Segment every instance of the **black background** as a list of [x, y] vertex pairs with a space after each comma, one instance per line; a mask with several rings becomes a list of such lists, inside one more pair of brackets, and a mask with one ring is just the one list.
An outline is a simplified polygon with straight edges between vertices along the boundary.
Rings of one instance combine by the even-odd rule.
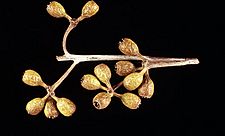
[[[102, 62], [87, 62], [78, 64], [72, 72], [56, 90], [57, 97], [66, 97], [73, 101], [77, 107], [77, 111], [70, 117], [63, 117], [60, 113], [59, 117], [53, 120], [45, 117], [43, 112], [35, 116], [28, 115], [25, 108], [27, 102], [36, 97], [43, 97], [46, 91], [40, 87], [33, 87], [25, 85], [22, 81], [23, 72], [27, 69], [33, 69], [39, 73], [47, 84], [53, 84], [67, 69], [72, 62], [59, 62], [54, 58], [63, 54], [61, 44], [63, 35], [69, 23], [66, 19], [60, 19], [54, 18], [47, 13], [46, 8], [50, 1], [45, 0], [39, 1], [40, 0], [27, 1], [23, 1], [10, 1], [1, 6], [4, 8], [1, 28], [3, 32], [2, 59], [4, 65], [3, 80], [7, 82], [2, 84], [7, 86], [1, 89], [3, 102], [1, 111], [4, 113], [1, 120], [5, 120], [2, 126], [6, 126], [6, 135], [84, 135], [88, 134], [97, 135], [104, 135], [108, 134], [161, 136], [168, 135], [191, 136], [209, 134], [215, 136], [225, 134], [224, 115], [224, 76], [223, 72], [224, 68], [224, 38], [225, 34], [224, 9], [221, 3], [213, 3], [190, 1], [150, 1], [138, 0], [140, 1], [127, 0], [117, 1], [113, 0], [95, 1], [100, 7], [99, 12], [94, 16], [81, 22], [70, 34], [67, 41], [69, 53], [80, 54], [121, 54], [118, 48], [118, 43], [122, 38], [127, 37], [133, 39], [138, 45], [141, 53], [145, 55], [161, 57], [198, 58], [201, 64], [196, 65], [190, 65], [179, 67], [173, 67], [154, 69], [150, 70], [150, 75], [155, 84], [155, 91], [154, 96], [150, 99], [142, 99], [142, 103], [138, 110], [130, 110], [125, 107], [118, 98], [113, 98], [111, 103], [105, 110], [96, 110], [92, 105], [92, 98], [96, 95], [98, 91], [88, 91], [81, 87], [80, 82], [81, 77], [87, 73], [93, 73], [94, 66]], [[87, 1], [67, 0], [59, 0], [66, 10], [69, 15], [75, 18], [80, 15], [82, 7]], [[104, 62], [109, 65], [112, 71], [112, 75], [111, 83], [114, 84], [121, 80], [115, 73], [114, 68], [115, 61]], [[123, 92], [126, 90], [122, 88], [117, 91]], [[3, 95], [5, 91], [7, 95]]]

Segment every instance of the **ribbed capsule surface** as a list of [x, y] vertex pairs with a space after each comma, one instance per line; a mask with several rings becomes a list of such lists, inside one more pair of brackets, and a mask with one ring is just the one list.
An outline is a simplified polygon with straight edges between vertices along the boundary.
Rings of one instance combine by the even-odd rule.
[[96, 90], [100, 88], [101, 86], [100, 82], [95, 76], [90, 74], [88, 74], [84, 75], [81, 79], [81, 86], [88, 90]]
[[58, 97], [57, 102], [56, 104], [59, 111], [59, 112], [65, 116], [67, 116], [67, 117], [72, 115], [75, 111], [76, 109], [76, 105], [70, 100], [66, 98], [59, 98]]
[[112, 98], [111, 94], [105, 92], [101, 92], [99, 93], [94, 97], [92, 103], [93, 101], [93, 105], [96, 109], [100, 109], [98, 110], [106, 108], [110, 103], [111, 101], [111, 96]]
[[141, 99], [136, 94], [130, 93], [124, 93], [121, 98], [122, 103], [127, 107], [130, 109], [137, 109], [141, 103]]
[[41, 98], [35, 98], [33, 99], [27, 103], [26, 108], [27, 113], [31, 115], [36, 115], [41, 112], [44, 107], [45, 103], [45, 102], [46, 101]]

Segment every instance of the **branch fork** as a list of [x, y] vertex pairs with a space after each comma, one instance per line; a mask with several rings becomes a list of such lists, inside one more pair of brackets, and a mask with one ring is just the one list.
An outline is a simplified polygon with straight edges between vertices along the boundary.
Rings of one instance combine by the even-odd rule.
[[[53, 85], [48, 85], [43, 82], [40, 75], [36, 72], [32, 70], [26, 70], [22, 78], [23, 82], [31, 86], [41, 86], [45, 88], [47, 92], [46, 96], [42, 98], [36, 98], [27, 103], [26, 109], [29, 114], [34, 115], [38, 114], [44, 107], [46, 101], [45, 111], [44, 109], [46, 117], [50, 118], [54, 118], [58, 116], [57, 107], [60, 112], [65, 116], [71, 116], [75, 112], [76, 108], [75, 104], [67, 98], [60, 98], [56, 97], [55, 92], [56, 89], [64, 80], [70, 73], [78, 63], [82, 62], [93, 61], [127, 61], [131, 60], [142, 61], [142, 66], [139, 73], [137, 72], [132, 73], [124, 78], [124, 80], [134, 83], [134, 85], [127, 83], [120, 82], [116, 85], [112, 87], [109, 81], [111, 77], [111, 73], [109, 68], [105, 65], [98, 65], [98, 70], [95, 69], [95, 74], [102, 82], [106, 84], [106, 87], [100, 85], [100, 82], [94, 76], [90, 75], [83, 76], [86, 78], [86, 81], [83, 80], [83, 88], [85, 85], [88, 89], [92, 90], [100, 87], [103, 91], [104, 90], [108, 92], [102, 92], [98, 94], [94, 97], [93, 102], [94, 106], [98, 109], [102, 109], [108, 106], [111, 100], [111, 96], [115, 96], [121, 99], [124, 105], [131, 109], [135, 109], [139, 107], [140, 103], [140, 99], [137, 95], [130, 93], [119, 94], [114, 91], [123, 84], [127, 90], [131, 91], [136, 89], [144, 81], [145, 84], [142, 84], [140, 92], [140, 96], [150, 98], [153, 93], [153, 83], [149, 76], [148, 70], [154, 68], [168, 67], [175, 66], [181, 66], [195, 64], [199, 64], [199, 60], [196, 58], [173, 58], [157, 57], [147, 56], [140, 54], [138, 47], [135, 42], [128, 38], [124, 38], [119, 44], [119, 49], [125, 55], [84, 55], [70, 54], [67, 49], [66, 42], [69, 34], [79, 23], [79, 22], [96, 14], [99, 10], [99, 6], [92, 0], [91, 0], [86, 3], [82, 9], [81, 15], [77, 18], [73, 18], [68, 15], [65, 10], [63, 6], [59, 3], [55, 1], [50, 2], [46, 9], [49, 14], [54, 17], [59, 18], [65, 18], [69, 20], [69, 25], [66, 30], [63, 37], [62, 44], [62, 49], [64, 54], [61, 56], [56, 56], [57, 61], [71, 61], [73, 62], [69, 68], [65, 72]], [[90, 85], [86, 83], [95, 83]], [[55, 106], [55, 104], [53, 100], [57, 101]], [[137, 78], [137, 82], [133, 79]], [[124, 67], [123, 63], [121, 66]]]

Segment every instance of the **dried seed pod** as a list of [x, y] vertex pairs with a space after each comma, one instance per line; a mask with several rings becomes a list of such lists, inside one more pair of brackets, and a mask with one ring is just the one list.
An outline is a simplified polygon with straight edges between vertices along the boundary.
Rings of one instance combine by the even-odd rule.
[[49, 97], [45, 105], [44, 112], [45, 116], [48, 118], [54, 119], [54, 118], [58, 117], [59, 113], [56, 107], [56, 103], [55, 103], [54, 99], [53, 99], [50, 97]]
[[49, 14], [54, 17], [59, 18], [67, 16], [66, 12], [64, 8], [61, 4], [56, 1], [51, 1], [49, 5], [48, 4], [46, 9]]
[[22, 81], [28, 85], [33, 86], [41, 86], [46, 87], [47, 85], [43, 82], [41, 77], [36, 71], [32, 70], [26, 70], [23, 75], [22, 80]]
[[88, 74], [84, 75], [81, 79], [81, 83], [82, 87], [83, 87], [88, 90], [96, 90], [101, 88], [101, 86], [100, 82], [95, 76], [90, 74]]
[[126, 76], [131, 73], [135, 71], [135, 67], [134, 64], [129, 61], [118, 61], [115, 65], [115, 69], [117, 74], [120, 76]]
[[154, 92], [154, 84], [152, 80], [148, 77], [146, 77], [140, 87], [138, 88], [138, 92], [139, 96], [143, 97], [144, 98], [151, 98]]
[[110, 84], [111, 72], [110, 68], [105, 64], [103, 64], [103, 63], [98, 65], [94, 68], [94, 72], [98, 79], [102, 82], [109, 86], [112, 86]]
[[127, 107], [131, 109], [137, 109], [141, 103], [141, 99], [136, 94], [130, 93], [124, 93], [123, 95], [122, 93], [121, 99], [123, 104]]
[[88, 18], [94, 15], [98, 12], [99, 8], [99, 6], [92, 0], [90, 1], [89, 1], [83, 6], [81, 16]]
[[106, 108], [110, 103], [111, 101], [112, 94], [104, 92], [101, 92], [99, 93], [94, 97], [92, 103], [93, 101], [93, 105], [96, 109], [100, 109], [98, 110]]
[[45, 99], [41, 98], [35, 98], [33, 99], [27, 103], [26, 108], [27, 113], [31, 115], [36, 115], [41, 112], [44, 107], [45, 101]]
[[121, 43], [120, 41], [119, 44], [119, 49], [123, 54], [131, 56], [140, 56], [139, 49], [136, 43], [131, 40], [132, 39], [127, 38], [123, 38]]
[[72, 115], [75, 111], [76, 109], [76, 105], [70, 100], [66, 98], [58, 98], [54, 97], [54, 98], [56, 101], [56, 105], [59, 111], [59, 112], [65, 116], [67, 116], [67, 117]]
[[143, 74], [138, 72], [133, 72], [135, 73], [132, 73], [126, 76], [123, 81], [123, 84], [126, 89], [130, 91], [137, 89], [141, 84], [143, 80]]

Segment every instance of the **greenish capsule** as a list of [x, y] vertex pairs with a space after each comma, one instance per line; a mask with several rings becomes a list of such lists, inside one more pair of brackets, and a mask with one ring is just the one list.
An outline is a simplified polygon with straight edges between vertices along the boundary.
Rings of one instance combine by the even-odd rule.
[[41, 98], [35, 98], [33, 99], [27, 103], [26, 108], [27, 113], [31, 115], [36, 115], [40, 113], [44, 107], [45, 103], [45, 100]]
[[141, 103], [141, 99], [136, 94], [130, 93], [124, 93], [123, 95], [122, 93], [121, 99], [122, 103], [127, 107], [131, 109], [137, 109]]
[[105, 108], [110, 104], [112, 95], [109, 93], [103, 92], [98, 93], [95, 97], [94, 97], [92, 102], [94, 107], [96, 107], [94, 108], [101, 110], [99, 109], [104, 109]]
[[95, 76], [90, 74], [88, 74], [84, 75], [81, 79], [81, 86], [88, 90], [96, 90], [101, 88], [101, 85], [99, 81]]
[[130, 39], [128, 38], [123, 38], [121, 42], [119, 42], [119, 49], [123, 54], [131, 56], [140, 56], [139, 49], [136, 43]]
[[126, 76], [131, 73], [135, 71], [135, 67], [134, 64], [129, 61], [118, 61], [117, 63], [116, 61], [115, 67], [116, 73], [120, 76]]
[[87, 17], [88, 18], [96, 14], [99, 10], [99, 6], [92, 0], [89, 1], [83, 6], [81, 15], [84, 17]]
[[94, 72], [95, 74], [99, 80], [107, 85], [109, 85], [110, 84], [111, 72], [110, 68], [105, 64], [101, 63], [103, 64], [100, 64], [96, 66], [95, 65]]
[[138, 72], [133, 72], [135, 73], [132, 73], [126, 76], [123, 81], [123, 84], [126, 89], [130, 91], [137, 89], [141, 84], [143, 80], [143, 74], [142, 74]]
[[68, 117], [72, 115], [76, 110], [76, 105], [70, 100], [66, 98], [57, 98], [56, 101], [56, 105], [60, 113], [63, 114], [63, 115]]

